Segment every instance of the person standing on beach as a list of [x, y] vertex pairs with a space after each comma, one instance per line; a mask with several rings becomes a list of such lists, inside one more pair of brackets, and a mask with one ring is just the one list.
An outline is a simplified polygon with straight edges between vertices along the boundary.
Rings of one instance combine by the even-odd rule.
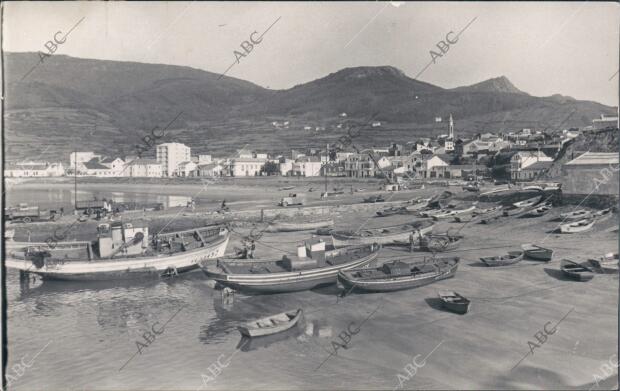
[[414, 251], [414, 242], [415, 242], [413, 233], [411, 233], [409, 237], [410, 248], [410, 252], [413, 253]]

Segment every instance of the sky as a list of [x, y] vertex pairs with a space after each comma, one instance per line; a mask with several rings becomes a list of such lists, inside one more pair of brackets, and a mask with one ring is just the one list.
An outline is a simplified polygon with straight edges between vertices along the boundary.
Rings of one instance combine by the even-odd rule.
[[[518, 88], [534, 96], [548, 96], [557, 93], [614, 106], [618, 106], [620, 6], [616, 3], [570, 2], [519, 3], [461, 2], [406, 3], [402, 2], [227, 2], [193, 2], [4, 2], [3, 27], [3, 49], [11, 52], [44, 51], [46, 42], [58, 31], [65, 33], [77, 24], [65, 42], [58, 46], [56, 53], [85, 58], [168, 64], [188, 66], [221, 74], [234, 63], [226, 74], [272, 89], [285, 89], [320, 78], [346, 67], [391, 65], [412, 77], [446, 88], [473, 84], [494, 77], [505, 76]], [[252, 51], [241, 49], [241, 43], [253, 37], [255, 41], [269, 28]]]

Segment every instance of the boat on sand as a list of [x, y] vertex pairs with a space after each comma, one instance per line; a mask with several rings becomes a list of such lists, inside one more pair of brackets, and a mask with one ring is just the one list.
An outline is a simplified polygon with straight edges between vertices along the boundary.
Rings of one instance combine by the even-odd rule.
[[481, 257], [480, 260], [486, 265], [491, 267], [496, 266], [504, 266], [513, 264], [518, 262], [523, 259], [524, 251], [510, 251], [506, 254], [497, 256], [487, 257]]
[[458, 267], [459, 257], [451, 257], [449, 258], [441, 258], [414, 264], [408, 263], [398, 260], [387, 262], [376, 268], [372, 268], [352, 269], [340, 271], [338, 275], [338, 281], [343, 285], [346, 290], [351, 290], [358, 289], [362, 291], [379, 292], [383, 292], [414, 288], [452, 277], [454, 276]]
[[553, 250], [536, 245], [534, 244], [528, 243], [521, 246], [525, 256], [532, 259], [543, 261], [551, 261], [553, 254]]
[[440, 234], [433, 234], [422, 237], [420, 240], [420, 246], [422, 250], [433, 252], [439, 252], [450, 251], [455, 249], [459, 246], [463, 236], [458, 235]]
[[452, 291], [439, 291], [438, 294], [440, 300], [441, 300], [443, 307], [451, 311], [459, 314], [463, 314], [467, 313], [470, 307], [471, 301], [456, 292]]
[[421, 220], [415, 222], [399, 225], [363, 229], [357, 232], [351, 231], [332, 231], [333, 247], [340, 247], [352, 245], [358, 245], [375, 243], [382, 244], [387, 244], [402, 241], [409, 241], [410, 235], [419, 236], [424, 236], [432, 231], [434, 224], [428, 220]]
[[290, 329], [296, 325], [303, 316], [303, 309], [298, 309], [296, 310], [288, 311], [251, 321], [239, 326], [238, 329], [242, 335], [249, 337], [258, 337], [270, 335], [282, 332]]
[[591, 212], [587, 210], [578, 210], [576, 211], [572, 211], [567, 213], [563, 213], [559, 215], [559, 219], [562, 221], [571, 221], [580, 220], [591, 217], [592, 212]]
[[251, 260], [219, 259], [216, 264], [209, 262], [204, 262], [199, 265], [207, 276], [223, 285], [233, 289], [255, 293], [291, 292], [311, 289], [318, 286], [336, 283], [338, 271], [354, 268], [363, 267], [375, 260], [381, 247], [375, 244], [326, 250], [325, 242], [316, 238], [307, 241], [297, 248], [297, 255], [285, 255], [280, 259], [257, 259]]
[[333, 225], [334, 221], [331, 219], [323, 219], [321, 220], [313, 220], [294, 222], [288, 222], [278, 221], [270, 224], [266, 231], [269, 232], [290, 232], [299, 231], [312, 230], [329, 227]]
[[574, 280], [584, 282], [591, 280], [594, 276], [593, 270], [581, 264], [565, 259], [560, 262], [561, 263], [560, 267], [563, 273], [568, 277]]
[[606, 254], [602, 257], [598, 259], [590, 259], [589, 261], [593, 269], [601, 273], [608, 274], [613, 274], [618, 273], [619, 269], [619, 258], [617, 253], [610, 252]]
[[577, 221], [564, 224], [561, 224], [559, 228], [561, 233], [578, 233], [587, 231], [591, 229], [596, 221], [596, 219], [592, 218], [587, 218], [589, 219], [584, 219]]

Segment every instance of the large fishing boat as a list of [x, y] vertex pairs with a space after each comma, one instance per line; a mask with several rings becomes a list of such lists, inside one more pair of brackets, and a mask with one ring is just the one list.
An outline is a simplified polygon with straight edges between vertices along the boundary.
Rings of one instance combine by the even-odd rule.
[[413, 235], [418, 238], [432, 232], [434, 224], [428, 220], [422, 220], [414, 222], [400, 225], [364, 229], [357, 231], [332, 231], [333, 246], [340, 247], [354, 245], [370, 244], [374, 243], [383, 244], [395, 243], [409, 240], [411, 235]]
[[37, 243], [14, 243], [7, 250], [5, 265], [9, 268], [40, 275], [47, 279], [76, 280], [110, 280], [165, 276], [178, 274], [198, 267], [200, 261], [223, 256], [229, 240], [229, 232], [224, 228], [219, 226], [156, 234], [149, 237], [148, 226], [138, 226], [131, 223], [114, 222], [98, 225], [97, 239], [93, 241], [84, 241]]
[[380, 249], [379, 245], [375, 244], [338, 249], [326, 250], [325, 242], [319, 239], [312, 239], [297, 248], [297, 256], [291, 255], [285, 255], [279, 260], [270, 259], [264, 260], [225, 260], [219, 259], [217, 263], [209, 262], [203, 262], [199, 265], [207, 276], [225, 286], [248, 292], [258, 293], [289, 292], [307, 290], [318, 286], [336, 283], [338, 272], [347, 269], [363, 267], [375, 260]]

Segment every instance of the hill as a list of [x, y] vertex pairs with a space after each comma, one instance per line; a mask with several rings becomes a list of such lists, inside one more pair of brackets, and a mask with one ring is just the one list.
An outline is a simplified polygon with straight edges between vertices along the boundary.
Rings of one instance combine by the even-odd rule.
[[[412, 79], [396, 68], [388, 66], [346, 68], [319, 79], [284, 90], [270, 90], [246, 81], [190, 67], [74, 58], [58, 54], [48, 58], [23, 80], [23, 76], [38, 60], [37, 53], [5, 53], [5, 112], [7, 159], [65, 159], [74, 148], [112, 154], [139, 142], [155, 126], [163, 127], [181, 113], [168, 132], [167, 140], [187, 143], [198, 153], [226, 154], [246, 144], [270, 152], [284, 152], [296, 147], [316, 146], [335, 141], [341, 134], [339, 113], [346, 112], [349, 119], [363, 120], [375, 112], [383, 127], [362, 134], [357, 141], [360, 145], [383, 145], [390, 141], [406, 142], [421, 136], [446, 132], [446, 121], [435, 122], [435, 117], [454, 116], [458, 134], [561, 126], [566, 127], [587, 125], [601, 114], [613, 114], [615, 109], [595, 102], [581, 101], [559, 95], [548, 97], [533, 97], [519, 90], [505, 77], [492, 79], [470, 86], [446, 89]], [[271, 121], [290, 121], [288, 128], [274, 128]]]

